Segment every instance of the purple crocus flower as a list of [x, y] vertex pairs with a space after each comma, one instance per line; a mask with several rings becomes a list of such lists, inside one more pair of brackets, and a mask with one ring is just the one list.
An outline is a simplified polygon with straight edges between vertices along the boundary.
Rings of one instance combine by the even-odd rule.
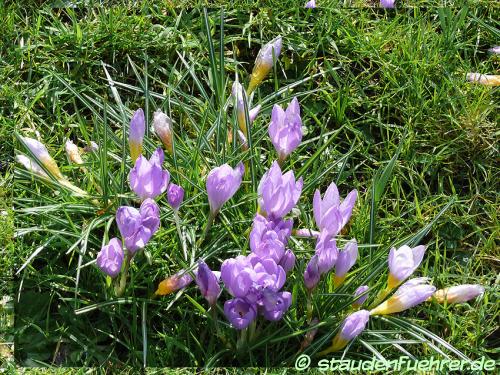
[[391, 248], [388, 259], [389, 271], [388, 284], [388, 288], [392, 289], [396, 287], [413, 274], [413, 273], [422, 261], [426, 248], [422, 245], [411, 248], [407, 245], [403, 245], [399, 249]]
[[134, 112], [130, 122], [129, 137], [129, 141], [130, 153], [132, 161], [135, 162], [138, 157], [142, 154], [143, 140], [145, 132], [145, 119], [143, 110], [140, 108]]
[[170, 183], [167, 190], [167, 200], [169, 204], [172, 208], [174, 210], [178, 210], [179, 207], [183, 200], [184, 196], [184, 189], [180, 186], [173, 183]]
[[291, 305], [292, 300], [292, 296], [290, 292], [286, 292], [270, 293], [265, 293], [263, 300], [263, 315], [265, 319], [272, 321], [276, 321], [280, 320]]
[[279, 262], [279, 265], [284, 269], [285, 273], [287, 273], [294, 268], [296, 258], [293, 252], [289, 249], [287, 249]]
[[241, 298], [235, 298], [225, 302], [224, 307], [224, 312], [227, 318], [230, 322], [235, 328], [240, 330], [246, 328], [256, 317], [257, 313], [255, 305], [252, 304], [245, 300]]
[[219, 279], [218, 275], [211, 271], [204, 261], [199, 261], [198, 271], [196, 277], [196, 282], [200, 290], [205, 298], [209, 303], [212, 307], [216, 302], [218, 297], [221, 291], [219, 284]]
[[316, 4], [315, 0], [311, 0], [309, 1], [305, 4], [305, 8], [312, 9], [312, 8], [316, 8]]
[[320, 274], [324, 274], [330, 271], [334, 266], [337, 260], [339, 253], [336, 244], [335, 238], [327, 233], [322, 232], [318, 238], [316, 244], [315, 253], [318, 257], [318, 269]]
[[124, 258], [124, 253], [122, 249], [121, 241], [117, 238], [112, 238], [107, 245], [103, 246], [98, 254], [97, 259], [97, 266], [105, 273], [111, 277], [116, 277], [120, 272]]
[[260, 182], [258, 188], [259, 200], [259, 204], [262, 210], [267, 214], [268, 218], [272, 220], [283, 217], [288, 214], [297, 203], [300, 197], [303, 185], [303, 181], [302, 177], [295, 181], [295, 177], [293, 171], [289, 171], [283, 174], [276, 160], [269, 170], [265, 173]]
[[254, 91], [256, 87], [260, 84], [270, 71], [274, 64], [274, 61], [277, 61], [281, 52], [282, 46], [282, 37], [277, 37], [263, 46], [260, 50], [255, 61], [251, 76], [249, 85], [247, 91], [248, 95], [249, 94]]
[[334, 282], [335, 286], [341, 285], [345, 279], [347, 273], [355, 263], [358, 255], [358, 247], [355, 238], [346, 244], [343, 250], [339, 253], [337, 261], [335, 267], [335, 275]]
[[370, 315], [383, 315], [401, 312], [417, 305], [425, 301], [435, 293], [436, 289], [434, 286], [427, 284], [429, 278], [418, 278], [416, 279], [412, 279], [401, 285], [393, 296], [370, 311]]
[[446, 302], [448, 304], [459, 303], [463, 303], [475, 298], [478, 296], [483, 294], [485, 290], [483, 286], [476, 284], [465, 284], [463, 285], [459, 285], [446, 288], [436, 291], [432, 296], [438, 303], [442, 303]]
[[152, 155], [149, 161], [143, 156], [141, 154], [136, 160], [134, 168], [130, 171], [129, 180], [131, 188], [139, 197], [142, 200], [149, 198], [153, 199], [164, 192], [167, 188], [170, 177], [169, 171], [161, 169], [164, 159], [164, 154], [162, 149], [158, 148]]
[[353, 339], [363, 332], [370, 317], [370, 313], [366, 310], [360, 310], [349, 315], [344, 321], [341, 326], [339, 331], [332, 341], [331, 346], [325, 350], [319, 353], [319, 355], [323, 355], [328, 353], [337, 351], [342, 349]]
[[500, 55], [500, 46], [495, 46], [489, 49], [488, 50], [489, 52], [493, 54]]
[[234, 195], [241, 185], [244, 168], [243, 163], [240, 162], [233, 170], [227, 163], [215, 168], [210, 171], [207, 178], [206, 186], [211, 212], [213, 216], [219, 211], [223, 204], [229, 200]]
[[316, 190], [313, 200], [313, 208], [315, 220], [318, 227], [321, 231], [326, 231], [333, 235], [337, 235], [350, 219], [357, 197], [357, 190], [352, 190], [341, 203], [340, 200], [340, 196], [336, 185], [333, 181], [327, 189], [322, 200], [320, 190]]
[[125, 245], [132, 255], [138, 250], [144, 247], [159, 227], [160, 221], [159, 215], [160, 211], [158, 205], [150, 198], [144, 200], [139, 210], [132, 207], [125, 206], [119, 207], [116, 213], [116, 220], [121, 234], [125, 242]]
[[395, 0], [380, 0], [380, 6], [383, 8], [394, 8], [395, 6]]
[[319, 281], [321, 275], [319, 269], [319, 258], [317, 254], [316, 254], [311, 257], [311, 258], [308, 264], [304, 273], [304, 281], [307, 288], [310, 291], [315, 288]]
[[358, 296], [362, 295], [362, 296], [356, 299], [353, 303], [353, 307], [358, 308], [366, 301], [368, 297], [368, 293], [366, 293], [369, 289], [370, 288], [366, 285], [363, 285], [356, 289], [356, 290], [354, 294], [354, 297], [358, 297]]
[[283, 160], [295, 150], [302, 140], [302, 122], [300, 114], [300, 107], [297, 98], [293, 98], [285, 112], [280, 105], [274, 105], [271, 117], [271, 122], [269, 126], [269, 135], [276, 150], [278, 152], [279, 160]]
[[253, 252], [261, 258], [272, 258], [275, 262], [279, 263], [285, 252], [285, 246], [291, 233], [291, 229], [293, 224], [293, 220], [283, 220], [269, 221], [264, 217], [258, 214], [257, 214], [253, 222], [252, 230], [250, 234], [250, 247]]

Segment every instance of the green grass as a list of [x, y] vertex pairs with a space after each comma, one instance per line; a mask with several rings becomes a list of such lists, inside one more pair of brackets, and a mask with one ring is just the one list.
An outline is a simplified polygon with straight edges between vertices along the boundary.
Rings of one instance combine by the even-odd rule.
[[[26, 171], [3, 165], [1, 192], [5, 209], [11, 208], [11, 185], [16, 215], [2, 216], [2, 276], [0, 290], [16, 298], [14, 328], [2, 319], [6, 342], [14, 334], [17, 366], [65, 365], [90, 366], [106, 363], [116, 366], [192, 366], [293, 366], [306, 325], [302, 272], [315, 246], [311, 240], [294, 240], [290, 243], [299, 260], [284, 290], [293, 291], [294, 303], [282, 322], [262, 324], [260, 337], [242, 354], [230, 349], [237, 337], [219, 310], [219, 322], [228, 343], [224, 344], [213, 333], [213, 324], [200, 293], [193, 285], [175, 296], [153, 299], [149, 298], [160, 280], [182, 268], [184, 261], [171, 210], [162, 197], [162, 227], [146, 248], [149, 258], [139, 253], [134, 262], [131, 281], [123, 299], [114, 298], [98, 269], [91, 263], [105, 240], [118, 234], [112, 215], [120, 204], [135, 204], [125, 179], [131, 164], [122, 141], [132, 111], [139, 107], [148, 108], [149, 121], [156, 107], [165, 110], [175, 120], [175, 154], [165, 160], [174, 182], [185, 187], [187, 198], [179, 213], [190, 249], [216, 269], [225, 258], [249, 251], [247, 237], [255, 208], [255, 185], [276, 156], [266, 133], [272, 105], [299, 96], [306, 135], [285, 166], [304, 176], [304, 188], [293, 227], [312, 227], [312, 194], [336, 180], [343, 196], [354, 187], [361, 193], [345, 239], [356, 237], [362, 245], [356, 270], [336, 295], [330, 295], [325, 277], [313, 303], [322, 325], [309, 352], [322, 350], [347, 311], [352, 292], [365, 281], [378, 290], [386, 277], [386, 256], [390, 245], [410, 240], [430, 246], [417, 274], [430, 276], [437, 287], [466, 283], [481, 283], [487, 288], [484, 298], [457, 307], [425, 304], [392, 318], [372, 318], [369, 328], [349, 349], [347, 358], [370, 358], [375, 354], [391, 359], [401, 356], [399, 344], [415, 357], [444, 356], [478, 358], [498, 354], [498, 169], [498, 89], [466, 84], [466, 72], [495, 73], [500, 60], [485, 51], [499, 42], [498, 8], [476, 5], [482, 1], [452, 8], [407, 8], [396, 11], [328, 7], [311, 12], [284, 2], [262, 2], [275, 9], [225, 8], [222, 47], [219, 9], [208, 10], [208, 25], [214, 50], [211, 55], [203, 12], [196, 8], [169, 8], [148, 1], [106, 8], [75, 9], [21, 7], [10, 3], [0, 9], [4, 27], [0, 64], [2, 114], [1, 119], [2, 152], [12, 160], [12, 148], [24, 151], [11, 132], [41, 138], [69, 178], [99, 201], [97, 205], [30, 176]], [[224, 109], [236, 71], [245, 81], [261, 44], [281, 34], [285, 46], [277, 68], [257, 91], [253, 102], [264, 106], [252, 129], [252, 144], [249, 152], [227, 141], [227, 129], [236, 123], [231, 110]], [[202, 247], [195, 248], [209, 209], [204, 188], [207, 171], [225, 161], [233, 165], [243, 159], [251, 168], [239, 192], [223, 209]], [[87, 174], [67, 163], [63, 143], [68, 136], [81, 146], [91, 139], [101, 144], [102, 154], [86, 155]], [[145, 148], [148, 155], [160, 142], [150, 136]], [[12, 216], [17, 230], [16, 246], [8, 245], [12, 236]], [[275, 90], [301, 83], [276, 95]], [[381, 173], [390, 164], [392, 173]], [[29, 258], [24, 270], [14, 275]]]

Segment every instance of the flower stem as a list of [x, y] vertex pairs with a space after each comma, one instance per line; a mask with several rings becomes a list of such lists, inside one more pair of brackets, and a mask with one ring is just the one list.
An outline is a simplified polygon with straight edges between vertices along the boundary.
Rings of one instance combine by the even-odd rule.
[[308, 291], [307, 296], [307, 321], [309, 324], [312, 320], [313, 311], [312, 298], [312, 291]]
[[240, 335], [238, 339], [236, 347], [238, 351], [239, 351], [246, 346], [248, 328], [244, 328], [244, 329], [240, 331]]
[[123, 294], [125, 290], [127, 278], [128, 276], [129, 266], [131, 258], [128, 252], [125, 258], [125, 265], [120, 277], [119, 284], [115, 286], [115, 295], [120, 298]]
[[390, 293], [393, 290], [387, 286], [386, 288], [380, 291], [374, 301], [371, 305], [370, 307], [373, 308], [380, 304]]
[[180, 218], [178, 214], [178, 210], [174, 210], [174, 219], [176, 226], [177, 231], [179, 238], [179, 240], [181, 243], [182, 248], [184, 256], [184, 258], [187, 262], [187, 247], [182, 235], [181, 227]]
[[217, 214], [217, 212], [213, 213], [211, 210], [202, 235], [200, 238], [197, 243], [197, 247], [200, 247], [209, 231]]

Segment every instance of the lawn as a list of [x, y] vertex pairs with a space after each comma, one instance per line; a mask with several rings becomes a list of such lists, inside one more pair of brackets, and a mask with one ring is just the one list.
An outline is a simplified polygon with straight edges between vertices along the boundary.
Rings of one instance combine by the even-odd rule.
[[[243, 2], [217, 1], [202, 3], [185, 1], [180, 5], [149, 0], [88, 7], [77, 5], [63, 9], [64, 1], [1, 3], [0, 94], [1, 169], [0, 290], [4, 298], [0, 312], [0, 359], [6, 367], [61, 366], [106, 366], [112, 369], [179, 367], [293, 367], [305, 339], [316, 332], [305, 352], [317, 364], [316, 354], [326, 349], [350, 310], [354, 292], [361, 284], [370, 286], [366, 309], [375, 305], [388, 277], [387, 258], [391, 247], [426, 245], [425, 257], [413, 276], [428, 276], [437, 289], [460, 284], [482, 284], [485, 294], [462, 304], [438, 304], [434, 299], [397, 314], [372, 316], [363, 332], [338, 352], [324, 358], [370, 359], [429, 358], [476, 360], [498, 357], [499, 176], [498, 161], [499, 88], [467, 82], [466, 73], [499, 74], [500, 57], [487, 51], [500, 43], [499, 6], [493, 2], [456, 2], [445, 8], [430, 0], [420, 7], [372, 8], [357, 0], [338, 8], [338, 2], [317, 0], [318, 9], [303, 9], [302, 2]], [[291, 292], [291, 305], [280, 321], [259, 320], [249, 332], [231, 327], [224, 313], [224, 302], [232, 297], [226, 285], [216, 305], [210, 307], [195, 283], [164, 296], [153, 294], [161, 281], [183, 269], [193, 271], [200, 258], [213, 270], [219, 270], [223, 260], [250, 253], [249, 235], [258, 205], [258, 182], [278, 157], [268, 132], [274, 104], [287, 107], [295, 96], [300, 104], [303, 140], [280, 165], [304, 180], [300, 198], [287, 217], [293, 218], [293, 228], [316, 229], [312, 196], [335, 182], [343, 199], [353, 188], [359, 192], [350, 221], [336, 237], [339, 249], [354, 237], [358, 243], [358, 258], [341, 287], [333, 287], [333, 272], [323, 276], [311, 294], [304, 285], [304, 272], [315, 249], [314, 238], [292, 235], [287, 244], [297, 258], [282, 290]], [[170, 173], [170, 181], [185, 188], [184, 200], [177, 213], [168, 205], [166, 193], [158, 196], [161, 227], [131, 262], [126, 285], [117, 296], [113, 281], [97, 267], [96, 256], [109, 239], [120, 236], [114, 214], [120, 205], [139, 207], [140, 201], [131, 189], [127, 177], [133, 165], [127, 142], [131, 117], [139, 107], [144, 110], [146, 126], [143, 153], [147, 158], [162, 144], [152, 128], [154, 110], [163, 110], [173, 121], [173, 152], [166, 150], [164, 166]], [[259, 48], [281, 35], [283, 47], [267, 77], [244, 102], [245, 109], [261, 104], [260, 112], [245, 134], [246, 147], [236, 135], [239, 122], [230, 89], [237, 78], [246, 88]], [[210, 209], [205, 185], [209, 171], [225, 163], [233, 167], [242, 162], [245, 170], [239, 190], [219, 211], [212, 226], [207, 228]], [[66, 178], [83, 194], [53, 178], [39, 178], [14, 161], [17, 154], [32, 156], [21, 140], [25, 136], [42, 141]], [[69, 162], [64, 145], [69, 138], [82, 149], [94, 141], [99, 151], [83, 153], [83, 165]]]

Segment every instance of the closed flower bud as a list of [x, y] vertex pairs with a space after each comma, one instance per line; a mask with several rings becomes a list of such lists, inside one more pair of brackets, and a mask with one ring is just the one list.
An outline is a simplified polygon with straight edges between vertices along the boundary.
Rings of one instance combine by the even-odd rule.
[[158, 148], [151, 157], [149, 162], [144, 156], [140, 155], [135, 162], [134, 168], [130, 171], [129, 178], [130, 185], [133, 191], [143, 200], [147, 198], [151, 198], [153, 199], [164, 192], [167, 188], [170, 177], [169, 171], [162, 169], [164, 158], [164, 154], [162, 149]]
[[130, 154], [133, 164], [138, 157], [142, 154], [143, 142], [145, 131], [145, 119], [143, 110], [141, 109], [136, 110], [132, 117], [130, 122], [129, 135], [129, 142]]
[[263, 46], [259, 52], [254, 65], [250, 80], [249, 86], [246, 93], [250, 94], [258, 86], [267, 75], [273, 67], [274, 63], [278, 59], [281, 52], [282, 44], [282, 37], [277, 37], [270, 42]]
[[495, 46], [489, 49], [487, 50], [492, 54], [494, 54], [499, 55], [500, 53], [500, 46]]
[[293, 252], [289, 249], [287, 249], [279, 262], [279, 264], [284, 270], [287, 273], [294, 268], [296, 258]]
[[295, 150], [300, 143], [303, 135], [302, 128], [302, 122], [300, 114], [300, 107], [297, 98], [294, 98], [290, 103], [285, 112], [280, 105], [274, 105], [272, 112], [270, 125], [268, 130], [270, 138], [279, 156], [279, 160], [283, 160]]
[[172, 121], [166, 114], [159, 110], [154, 112], [153, 121], [153, 127], [156, 134], [160, 139], [169, 153], [173, 152], [172, 140], [173, 134], [173, 128]]
[[160, 282], [156, 291], [154, 295], [159, 295], [161, 296], [170, 294], [188, 286], [194, 279], [184, 270], [182, 270]]
[[124, 254], [122, 248], [121, 242], [118, 238], [114, 238], [109, 241], [108, 245], [103, 246], [98, 254], [97, 259], [97, 266], [105, 273], [113, 278], [117, 276], [120, 272], [124, 258]]
[[[245, 138], [246, 140], [247, 128], [246, 124], [245, 105], [245, 98], [247, 97], [243, 87], [239, 82], [235, 81], [232, 86], [232, 96], [235, 102], [235, 107], [237, 116], [237, 120], [240, 130]], [[260, 104], [253, 109], [247, 108], [249, 112], [248, 114], [250, 125], [252, 124], [259, 112], [261, 107]], [[246, 101], [248, 106], [250, 105], [248, 97]]]
[[426, 248], [422, 245], [412, 248], [406, 245], [402, 245], [399, 249], [391, 248], [388, 259], [389, 270], [388, 283], [388, 289], [392, 289], [396, 287], [413, 274], [420, 264], [423, 258]]
[[315, 288], [319, 281], [321, 275], [319, 269], [319, 258], [317, 254], [314, 254], [311, 258], [308, 264], [304, 273], [304, 281], [306, 288], [310, 291]]
[[343, 250], [339, 253], [337, 261], [335, 265], [335, 273], [334, 282], [335, 288], [339, 286], [343, 283], [348, 272], [356, 262], [358, 254], [358, 247], [357, 242], [354, 238], [346, 244]]
[[79, 149], [72, 141], [68, 139], [66, 142], [65, 146], [65, 150], [68, 158], [70, 162], [80, 165], [84, 163], [81, 157], [81, 155]]
[[366, 310], [360, 310], [349, 315], [344, 321], [341, 326], [339, 331], [332, 341], [331, 346], [325, 350], [319, 353], [319, 355], [324, 355], [329, 353], [338, 351], [342, 349], [353, 339], [363, 332], [370, 317], [370, 313]]
[[241, 185], [244, 168], [243, 163], [240, 162], [234, 169], [227, 164], [215, 168], [210, 171], [207, 177], [206, 187], [211, 211], [214, 216], [217, 213], [225, 202], [226, 202], [234, 195]]
[[167, 190], [167, 199], [169, 204], [172, 208], [174, 210], [178, 210], [179, 207], [183, 200], [184, 196], [184, 189], [180, 186], [173, 183], [170, 183]]
[[46, 178], [48, 179], [49, 177], [43, 169], [34, 161], [28, 157], [24, 155], [17, 155], [16, 157], [16, 161], [24, 166], [24, 168], [33, 173], [41, 177]]
[[484, 293], [484, 289], [481, 285], [475, 284], [464, 284], [450, 287], [439, 290], [434, 293], [432, 297], [434, 299], [439, 303], [445, 303], [449, 304], [460, 303], [466, 302]]
[[411, 279], [399, 287], [395, 294], [375, 308], [370, 311], [370, 315], [384, 315], [396, 313], [404, 311], [421, 303], [427, 300], [436, 290], [434, 286], [426, 284], [429, 279], [427, 278], [418, 278], [416, 279]]
[[209, 267], [204, 262], [200, 261], [196, 277], [196, 282], [202, 294], [212, 307], [216, 302], [221, 290], [219, 283], [219, 279], [220, 275], [218, 275], [211, 271]]
[[358, 298], [352, 303], [353, 308], [358, 308], [365, 302], [368, 297], [368, 293], [366, 292], [370, 289], [367, 285], [363, 285], [356, 289], [354, 296], [355, 297], [362, 296]]
[[496, 86], [500, 85], [500, 75], [491, 75], [476, 73], [467, 73], [467, 80], [471, 82], [489, 86]]
[[57, 180], [63, 180], [64, 178], [57, 165], [55, 161], [48, 152], [46, 147], [40, 142], [34, 139], [26, 137], [22, 137], [23, 142], [35, 157], [39, 163], [43, 165]]
[[334, 266], [338, 258], [339, 252], [336, 246], [335, 238], [327, 233], [322, 232], [318, 238], [316, 244], [315, 252], [318, 256], [318, 267], [320, 274], [324, 274], [330, 271]]

